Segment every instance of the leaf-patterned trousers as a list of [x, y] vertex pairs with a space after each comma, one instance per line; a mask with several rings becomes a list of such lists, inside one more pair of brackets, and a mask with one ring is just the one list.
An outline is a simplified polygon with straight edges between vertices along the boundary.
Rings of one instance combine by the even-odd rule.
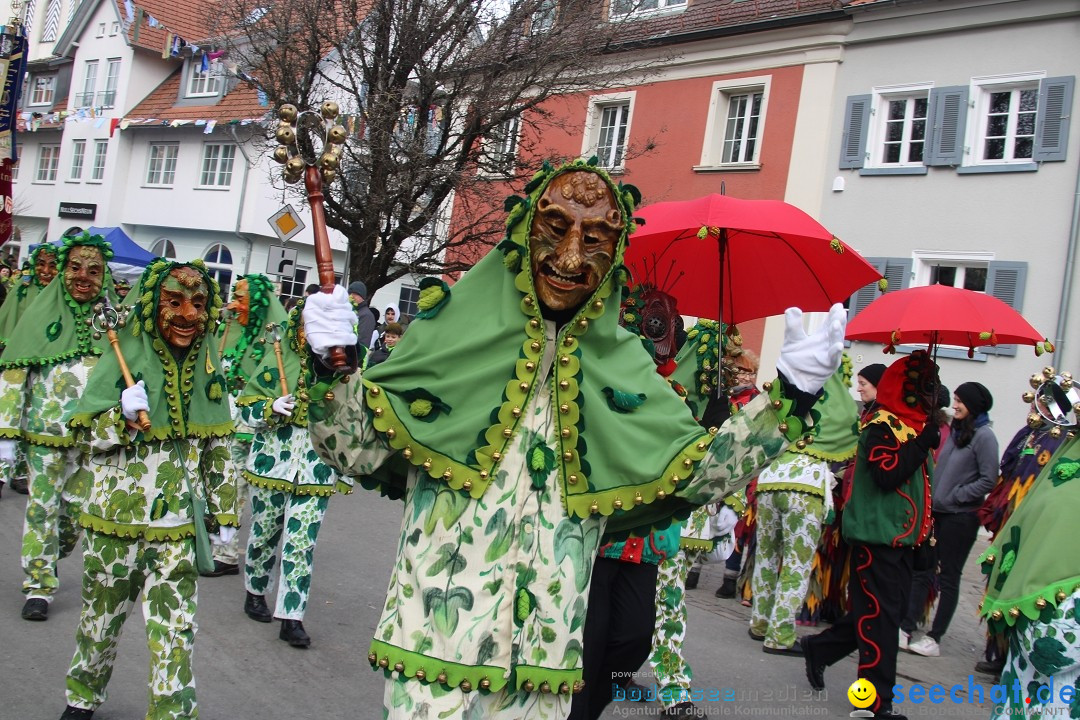
[[[1004, 699], [999, 696], [985, 698], [994, 705], [991, 720], [1032, 717], [1080, 717], [1080, 693], [1061, 693], [1062, 687], [1075, 687], [1080, 676], [1080, 592], [1076, 591], [1056, 607], [1049, 622], [1025, 622], [1022, 630], [1013, 627], [1008, 633], [1008, 657], [1000, 681], [1006, 690]], [[1018, 683], [1020, 688], [1018, 695], [1013, 689]]]
[[[231, 565], [238, 565], [241, 539], [241, 533], [237, 531], [228, 544], [213, 546], [213, 556], [216, 561]], [[241, 477], [243, 470], [246, 466], [247, 458], [251, 448], [251, 441], [238, 440], [234, 437], [229, 442], [230, 457], [236, 469], [237, 477]], [[237, 485], [236, 514], [241, 527], [243, 527], [243, 515], [248, 504], [249, 492], [249, 484], [241, 480]]]
[[22, 568], [26, 576], [22, 592], [32, 598], [41, 598], [51, 601], [59, 585], [56, 569], [58, 560], [69, 555], [75, 547], [80, 533], [79, 520], [82, 494], [75, 489], [79, 472], [78, 451], [74, 448], [52, 448], [31, 444], [27, 445], [27, 459], [30, 470], [29, 494], [26, 506], [21, 557]]
[[753, 605], [750, 627], [755, 634], [765, 636], [764, 645], [773, 648], [790, 648], [796, 638], [795, 620], [804, 601], [809, 585], [813, 560], [823, 530], [824, 512], [824, 498], [797, 491], [763, 491], [758, 490], [757, 547], [752, 581]]
[[473, 692], [466, 693], [457, 688], [446, 689], [437, 683], [425, 683], [415, 680], [390, 677], [385, 684], [383, 720], [429, 720], [435, 718], [457, 718], [461, 720], [564, 720], [570, 713], [571, 697], [556, 693], [522, 692], [509, 692], [509, 686], [498, 692], [487, 693]]
[[704, 554], [700, 551], [689, 551], [683, 550], [660, 562], [657, 583], [656, 619], [652, 639], [652, 651], [649, 661], [656, 683], [658, 700], [666, 708], [691, 699], [689, 694], [693, 674], [691, 668], [682, 654], [688, 619], [686, 605], [685, 585], [688, 572], [693, 565], [702, 562]]
[[111, 675], [122, 628], [140, 593], [150, 655], [149, 702], [146, 720], [194, 719], [198, 717], [192, 666], [192, 651], [196, 631], [197, 575], [193, 538], [162, 542], [120, 538], [88, 530], [84, 542], [84, 566], [81, 615], [76, 637], [76, 649], [66, 680], [68, 705], [94, 710], [106, 700], [106, 688]]
[[303, 620], [308, 601], [313, 568], [313, 557], [319, 530], [329, 502], [329, 496], [296, 495], [252, 486], [251, 491], [252, 518], [244, 565], [245, 585], [248, 592], [259, 595], [267, 594], [277, 556], [277, 546], [281, 541], [281, 577], [278, 583], [274, 617], [280, 619]]

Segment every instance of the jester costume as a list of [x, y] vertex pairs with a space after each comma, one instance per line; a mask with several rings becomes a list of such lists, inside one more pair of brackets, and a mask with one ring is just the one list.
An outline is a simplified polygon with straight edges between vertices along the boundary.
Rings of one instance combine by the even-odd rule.
[[[255, 431], [243, 476], [251, 486], [252, 521], [245, 555], [244, 578], [249, 608], [253, 602], [259, 611], [248, 613], [255, 619], [267, 618], [263, 597], [268, 591], [281, 542], [281, 573], [273, 617], [284, 621], [281, 637], [302, 648], [311, 643], [301, 624], [307, 607], [312, 576], [314, 550], [330, 496], [336, 491], [352, 492], [352, 480], [341, 476], [320, 460], [313, 448], [308, 430], [308, 409], [312, 394], [325, 395], [312, 371], [310, 351], [303, 337], [301, 314], [305, 303], [302, 299], [282, 327], [282, 360], [288, 392], [284, 392], [275, 353], [269, 351], [237, 401], [245, 425]], [[273, 411], [273, 403], [278, 397], [294, 397], [295, 405], [288, 416]]]
[[812, 443], [792, 446], [759, 475], [757, 487], [757, 547], [752, 584], [753, 606], [749, 632], [764, 639], [764, 650], [801, 655], [801, 647], [796, 639], [795, 621], [808, 589], [813, 561], [825, 520], [832, 510], [832, 475], [828, 463], [845, 461], [854, 456], [858, 438], [858, 412], [850, 391], [852, 373], [850, 359], [845, 355], [841, 367], [826, 383], [823, 396], [809, 413], [813, 424], [811, 432]]
[[1076, 516], [1080, 509], [1080, 441], [1073, 426], [1068, 437], [1038, 475], [1021, 506], [1017, 507], [987, 550], [979, 558], [989, 586], [979, 611], [993, 633], [1003, 636], [1009, 651], [1001, 677], [1007, 696], [989, 698], [994, 704], [992, 720], [1014, 717], [1080, 717], [1080, 695], [1061, 691], [1075, 686], [1080, 672], [1080, 566], [1075, 553], [1064, 549], [1074, 546]]
[[[133, 292], [135, 298], [126, 327], [118, 329], [119, 346], [134, 378], [145, 383], [150, 427], [144, 431], [125, 417], [120, 404], [125, 384], [116, 355], [110, 351], [95, 368], [70, 423], [88, 446], [84, 467], [92, 477], [79, 523], [85, 528], [82, 607], [75, 652], [67, 677], [68, 711], [93, 711], [105, 701], [121, 629], [141, 593], [150, 657], [149, 707], [146, 720], [198, 717], [191, 659], [196, 626], [197, 582], [193, 493], [205, 499], [207, 528], [213, 533], [222, 526], [236, 526], [236, 475], [229, 460], [227, 442], [233, 428], [220, 361], [208, 330], [217, 322], [221, 303], [217, 286], [200, 260], [189, 264], [157, 259], [148, 266]], [[189, 338], [186, 345], [173, 339], [177, 327]]]
[[80, 469], [79, 452], [67, 423], [85, 389], [87, 377], [108, 344], [87, 323], [94, 314], [93, 305], [107, 296], [112, 286], [106, 261], [112, 256], [111, 246], [100, 236], [84, 235], [65, 238], [59, 250], [59, 278], [43, 289], [23, 314], [0, 363], [0, 438], [25, 442], [30, 474], [30, 491], [26, 509], [21, 557], [25, 578], [22, 591], [29, 597], [23, 611], [25, 619], [44, 620], [58, 585], [56, 562], [69, 554], [78, 538], [79, 505], [86, 491], [85, 472]]
[[[263, 274], [242, 275], [233, 288], [233, 300], [226, 308], [231, 311], [228, 320], [220, 324], [215, 341], [221, 351], [223, 367], [233, 409], [233, 417], [238, 429], [229, 443], [231, 459], [241, 474], [246, 466], [251, 448], [252, 436], [251, 428], [244, 425], [235, 401], [254, 376], [256, 371], [265, 360], [272, 358], [266, 336], [268, 324], [281, 325], [287, 318], [287, 313], [276, 296], [273, 282]], [[214, 548], [215, 570], [208, 575], [238, 574], [239, 540], [239, 534], [231, 542]], [[241, 518], [248, 503], [248, 483], [240, 482], [238, 486], [237, 513]]]
[[[308, 424], [316, 450], [329, 465], [405, 502], [397, 559], [368, 661], [386, 673], [385, 717], [564, 718], [569, 710], [571, 690], [580, 686], [582, 635], [593, 560], [605, 534], [647, 534], [734, 490], [787, 445], [781, 421], [794, 440], [802, 428], [779, 384], [713, 435], [702, 430], [641, 347], [641, 340], [618, 326], [620, 295], [626, 276], [620, 265], [638, 195], [591, 165], [578, 161], [556, 170], [547, 165], [526, 187], [529, 197], [510, 199], [507, 238], [451, 289], [435, 278], [421, 282], [420, 311], [389, 360], [367, 371], [363, 379], [333, 387], [333, 397], [313, 398]], [[590, 222], [617, 227], [612, 263], [583, 298], [562, 312], [541, 315], [542, 282], [580, 288], [577, 275], [561, 280], [557, 269], [529, 246], [547, 247], [538, 230], [570, 222], [568, 207], [585, 216], [599, 206], [602, 217]], [[590, 215], [565, 231], [570, 240], [578, 238]]]

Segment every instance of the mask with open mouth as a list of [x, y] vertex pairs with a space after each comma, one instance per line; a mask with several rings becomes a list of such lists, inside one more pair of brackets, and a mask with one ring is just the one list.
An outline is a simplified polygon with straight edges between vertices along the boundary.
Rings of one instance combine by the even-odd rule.
[[530, 263], [537, 296], [544, 310], [559, 312], [575, 310], [594, 293], [611, 268], [625, 221], [608, 186], [597, 174], [588, 172], [568, 172], [556, 178], [545, 190], [538, 201], [529, 234]]
[[233, 289], [232, 301], [225, 308], [237, 313], [236, 318], [240, 325], [246, 327], [249, 321], [250, 309], [250, 296], [249, 283], [246, 278], [241, 278], [236, 284]]
[[74, 246], [70, 251], [66, 259], [63, 281], [68, 294], [78, 303], [86, 303], [95, 300], [101, 294], [105, 273], [105, 262], [100, 249], [92, 246]]
[[192, 268], [175, 268], [161, 284], [157, 321], [157, 327], [163, 339], [174, 348], [183, 350], [191, 346], [194, 340], [205, 333], [209, 317], [209, 295], [207, 287], [200, 274]]
[[40, 252], [38, 252], [35, 261], [35, 274], [41, 286], [46, 286], [54, 279], [58, 272], [56, 251], [50, 246], [43, 246]]

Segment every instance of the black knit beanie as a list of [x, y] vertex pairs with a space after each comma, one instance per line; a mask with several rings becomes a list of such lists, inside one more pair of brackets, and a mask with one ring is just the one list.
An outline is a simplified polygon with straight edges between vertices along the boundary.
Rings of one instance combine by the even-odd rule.
[[859, 371], [858, 375], [866, 380], [876, 387], [879, 383], [883, 375], [887, 368], [885, 364], [875, 363], [866, 366]]
[[977, 416], [989, 412], [993, 405], [993, 399], [989, 389], [977, 382], [965, 382], [957, 387], [954, 392], [956, 396], [966, 407], [973, 416]]

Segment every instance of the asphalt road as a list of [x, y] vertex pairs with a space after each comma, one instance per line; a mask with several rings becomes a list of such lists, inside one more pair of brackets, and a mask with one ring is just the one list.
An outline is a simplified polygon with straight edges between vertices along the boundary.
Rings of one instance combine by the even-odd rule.
[[[360, 490], [352, 496], [333, 498], [319, 539], [311, 600], [305, 624], [314, 642], [309, 650], [293, 649], [277, 638], [278, 624], [256, 624], [242, 613], [244, 590], [239, 576], [201, 579], [194, 667], [201, 718], [205, 720], [289, 720], [303, 718], [363, 720], [381, 718], [382, 677], [367, 666], [367, 648], [383, 601], [400, 519], [400, 505]], [[847, 717], [851, 708], [845, 693], [856, 675], [853, 658], [829, 668], [825, 693], [812, 694], [805, 683], [802, 659], [767, 655], [745, 634], [750, 610], [731, 600], [718, 600], [712, 595], [720, 580], [720, 567], [707, 567], [699, 589], [690, 592], [690, 619], [686, 653], [695, 671], [695, 687], [705, 690], [730, 688], [729, 701], [701, 703], [711, 717]], [[25, 498], [5, 489], [0, 504], [0, 720], [57, 720], [64, 708], [64, 676], [74, 650], [74, 633], [78, 618], [81, 562], [78, 554], [60, 563], [61, 587], [46, 623], [30, 623], [18, 617], [23, 602], [19, 553]], [[901, 654], [899, 681], [966, 685], [984, 639], [975, 618], [982, 577], [973, 561], [987, 544], [981, 539], [970, 557], [960, 607], [942, 646], [942, 657], [930, 659]], [[141, 614], [136, 610], [126, 625], [107, 701], [94, 716], [99, 720], [140, 720], [146, 711], [147, 656]], [[988, 717], [989, 704], [902, 705], [910, 717]], [[607, 717], [661, 717], [657, 704], [613, 703]], [[647, 668], [637, 678], [644, 685], [651, 683]], [[973, 681], [987, 683], [990, 679], [976, 675]]]

